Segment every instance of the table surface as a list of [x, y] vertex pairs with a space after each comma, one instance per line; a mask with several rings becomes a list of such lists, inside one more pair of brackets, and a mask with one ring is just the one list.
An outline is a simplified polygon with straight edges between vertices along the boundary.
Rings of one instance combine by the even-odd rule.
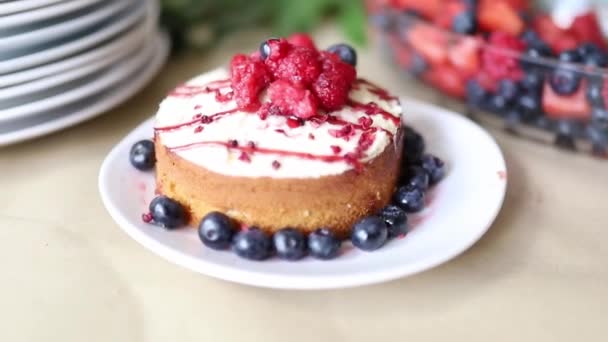
[[[504, 152], [508, 164], [509, 184], [506, 200], [497, 221], [479, 243], [454, 260], [422, 274], [374, 286], [341, 290], [306, 292], [262, 289], [223, 282], [180, 268], [149, 252], [122, 232], [105, 211], [98, 194], [97, 179], [100, 164], [113, 145], [139, 123], [153, 114], [164, 94], [177, 83], [225, 62], [233, 52], [254, 49], [264, 35], [258, 31], [235, 35], [209, 54], [175, 56], [150, 86], [122, 106], [94, 120], [56, 134], [0, 150], [0, 271], [0, 341], [223, 341], [252, 340], [277, 341], [423, 341], [427, 340], [512, 341], [597, 341], [606, 336], [605, 326], [608, 322], [608, 248], [602, 246], [608, 243], [608, 162], [559, 151], [551, 147], [518, 139], [499, 130], [489, 129]], [[377, 51], [361, 50], [359, 72], [399, 93], [431, 100], [436, 96], [403, 80]], [[341, 39], [340, 34], [330, 26], [315, 33], [322, 47]]]

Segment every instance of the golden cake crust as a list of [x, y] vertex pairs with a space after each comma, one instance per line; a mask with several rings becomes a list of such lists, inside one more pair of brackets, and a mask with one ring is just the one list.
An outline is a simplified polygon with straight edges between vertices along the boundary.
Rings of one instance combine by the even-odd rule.
[[227, 176], [209, 170], [184, 159], [164, 146], [156, 134], [155, 139], [157, 161], [156, 165], [157, 191], [182, 203], [190, 212], [190, 224], [196, 226], [204, 215], [212, 211], [221, 211], [246, 226], [256, 226], [267, 232], [271, 233], [285, 227], [293, 227], [305, 232], [310, 232], [320, 227], [328, 228], [340, 237], [347, 237], [354, 222], [363, 217], [374, 213], [389, 203], [399, 176], [402, 147], [402, 128], [395, 136], [396, 143], [391, 143], [375, 158], [365, 163], [361, 171], [349, 170], [341, 174], [316, 178], [273, 178], [267, 177], [255, 178]]

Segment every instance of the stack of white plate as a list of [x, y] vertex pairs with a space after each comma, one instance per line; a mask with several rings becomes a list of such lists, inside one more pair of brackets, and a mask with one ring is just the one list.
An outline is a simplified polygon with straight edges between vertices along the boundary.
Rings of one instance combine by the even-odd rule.
[[122, 102], [142, 88], [160, 69], [168, 56], [169, 42], [166, 36], [158, 30], [159, 0], [0, 0], [0, 146], [33, 138], [65, 128], [100, 114]]

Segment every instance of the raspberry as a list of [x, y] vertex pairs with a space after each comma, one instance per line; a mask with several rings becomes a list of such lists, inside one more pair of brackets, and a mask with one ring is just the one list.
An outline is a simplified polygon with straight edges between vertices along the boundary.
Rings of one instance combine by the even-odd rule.
[[286, 56], [271, 67], [270, 69], [275, 79], [287, 80], [294, 84], [297, 84], [305, 86], [312, 84], [319, 75], [320, 71], [320, 64], [318, 60], [318, 52], [313, 49], [302, 47], [294, 47], [288, 52]]
[[293, 34], [287, 38], [287, 41], [291, 44], [295, 46], [310, 48], [311, 49], [316, 50], [316, 47], [312, 39], [309, 35], [302, 33], [295, 33]]
[[285, 80], [277, 80], [270, 85], [268, 92], [272, 103], [277, 107], [278, 107], [283, 115], [292, 115], [303, 119], [307, 119], [316, 115], [317, 111], [317, 100], [310, 90], [301, 87], [290, 83]]
[[327, 110], [335, 110], [339, 109], [346, 104], [351, 86], [356, 78], [356, 71], [354, 67], [344, 62], [335, 54], [323, 51], [321, 55], [322, 70], [320, 75], [312, 85], [312, 89], [319, 100], [320, 104]]
[[523, 72], [518, 61], [518, 53], [523, 51], [526, 47], [525, 43], [516, 37], [506, 33], [497, 31], [490, 34], [488, 47], [484, 48], [482, 54], [482, 60], [483, 68], [490, 77], [496, 80], [507, 78], [509, 79], [518, 80], [523, 77]]
[[270, 77], [265, 67], [264, 63], [260, 60], [253, 59], [243, 54], [239, 54], [234, 56], [231, 62], [231, 78], [234, 95], [235, 100], [239, 109], [246, 111], [256, 111], [260, 106], [260, 102], [258, 96], [261, 91], [265, 88], [270, 81]]
[[285, 39], [281, 38], [282, 39], [269, 39], [266, 43], [269, 48], [269, 52], [267, 56], [263, 58], [265, 64], [270, 73], [273, 74], [282, 60], [285, 58], [293, 46]]

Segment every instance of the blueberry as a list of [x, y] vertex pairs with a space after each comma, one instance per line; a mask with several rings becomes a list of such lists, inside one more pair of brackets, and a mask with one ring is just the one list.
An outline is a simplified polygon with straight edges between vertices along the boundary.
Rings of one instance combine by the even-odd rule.
[[339, 56], [342, 61], [355, 67], [357, 63], [357, 55], [355, 50], [350, 45], [344, 44], [336, 44], [331, 46], [326, 50]]
[[404, 210], [409, 213], [420, 212], [424, 207], [424, 198], [425, 200], [424, 192], [420, 189], [409, 186], [401, 186], [396, 192], [394, 196], [394, 203]]
[[581, 76], [578, 72], [571, 70], [561, 68], [557, 68], [550, 76], [549, 83], [551, 87], [557, 94], [562, 95], [570, 95], [574, 93], [578, 88], [581, 80]]
[[429, 184], [434, 185], [441, 181], [445, 175], [445, 163], [439, 158], [431, 154], [426, 154], [421, 158], [421, 162], [420, 164], [422, 169], [424, 169], [429, 176]]
[[272, 249], [272, 243], [270, 237], [258, 228], [256, 227], [251, 227], [248, 229], [240, 232], [234, 237], [232, 249], [239, 257], [251, 260], [257, 260], [257, 261], [266, 259], [270, 257]]
[[199, 225], [198, 232], [199, 237], [205, 246], [217, 250], [221, 250], [229, 248], [235, 231], [235, 227], [231, 219], [226, 215], [222, 213], [214, 211], [204, 216]]
[[518, 85], [515, 81], [508, 79], [503, 79], [499, 81], [498, 86], [497, 93], [501, 96], [507, 101], [509, 101], [509, 102], [514, 100], [518, 94], [519, 90], [519, 86]]
[[[553, 53], [550, 47], [543, 42], [539, 41], [532, 45], [529, 45], [525, 53], [528, 57], [533, 59], [540, 58], [548, 58], [553, 56]], [[541, 62], [535, 62], [537, 64]]]
[[412, 166], [407, 169], [404, 185], [410, 185], [413, 187], [418, 188], [423, 191], [427, 190], [429, 186], [429, 176], [426, 171], [426, 170], [421, 167], [417, 166]]
[[517, 98], [517, 107], [525, 116], [530, 117], [534, 116], [539, 113], [540, 113], [541, 109], [541, 101], [540, 94], [536, 94], [533, 92], [529, 92], [524, 94]]
[[558, 58], [561, 62], [568, 63], [580, 63], [583, 59], [579, 52], [579, 50], [575, 49], [571, 49], [573, 50], [568, 50], [564, 51], [559, 54]]
[[488, 93], [480, 84], [480, 83], [475, 80], [469, 80], [466, 84], [466, 94], [467, 102], [471, 105], [478, 107], [483, 107], [488, 98]]
[[412, 56], [411, 63], [408, 69], [408, 70], [412, 75], [417, 77], [421, 75], [427, 70], [428, 66], [428, 64], [424, 58], [420, 55], [416, 53], [413, 53]]
[[269, 42], [273, 40], [277, 40], [277, 38], [271, 38], [261, 43], [259, 49], [260, 55], [263, 60], [265, 60], [269, 56], [271, 52], [271, 48]]
[[546, 117], [541, 115], [541, 116], [536, 117], [533, 123], [533, 125], [541, 129], [550, 131], [554, 129], [553, 126], [553, 121], [550, 119]]
[[523, 117], [522, 113], [518, 110], [514, 109], [510, 109], [505, 115], [504, 120], [506, 130], [512, 132], [516, 132], [516, 129], [518, 125], [522, 122], [522, 117]]
[[327, 260], [335, 258], [338, 254], [341, 244], [341, 240], [335, 237], [333, 233], [328, 229], [324, 228], [320, 228], [315, 231], [309, 234], [308, 239], [308, 244], [309, 252], [311, 256], [318, 259]]
[[465, 10], [459, 14], [454, 17], [452, 24], [452, 30], [457, 33], [464, 34], [472, 34], [476, 32], [477, 28], [477, 22], [475, 12], [470, 10]]
[[585, 43], [576, 48], [582, 57], [584, 62], [587, 66], [596, 67], [604, 67], [608, 65], [608, 56], [596, 45], [592, 43]]
[[556, 131], [557, 129], [557, 134], [555, 140], [555, 145], [559, 147], [564, 149], [575, 150], [576, 148], [575, 140], [574, 139], [575, 131], [574, 122], [567, 120], [560, 120], [557, 124]]
[[152, 216], [154, 222], [158, 225], [168, 229], [176, 228], [185, 225], [187, 221], [187, 215], [183, 206], [178, 202], [166, 196], [158, 196], [152, 200], [149, 206], [149, 210]]
[[599, 108], [593, 108], [591, 116], [591, 121], [596, 125], [600, 126], [600, 125], [604, 126], [608, 126], [608, 110]]
[[528, 91], [540, 93], [544, 82], [544, 73], [534, 70], [526, 72], [521, 82], [522, 87]]
[[385, 222], [388, 228], [388, 237], [392, 238], [404, 235], [408, 233], [408, 219], [407, 214], [404, 210], [399, 207], [395, 205], [388, 205], [382, 209], [382, 210], [379, 214], [380, 218]]
[[589, 102], [593, 107], [600, 108], [605, 108], [605, 103], [602, 92], [603, 88], [603, 78], [594, 77], [589, 79], [589, 84], [587, 90], [587, 98]]
[[388, 236], [388, 229], [386, 223], [381, 218], [374, 216], [370, 216], [360, 220], [354, 224], [351, 235], [351, 240], [354, 246], [365, 251], [373, 251], [383, 246], [387, 240]]
[[540, 37], [536, 32], [536, 31], [529, 29], [531, 30], [527, 30], [522, 33], [520, 38], [525, 42], [527, 46], [536, 46], [544, 43]]
[[307, 243], [305, 235], [299, 231], [293, 228], [284, 228], [274, 233], [273, 238], [274, 248], [279, 258], [287, 260], [298, 260], [304, 257], [307, 252]]
[[403, 157], [403, 161], [406, 165], [411, 164], [417, 162], [424, 152], [425, 148], [425, 143], [423, 137], [417, 132], [409, 126], [404, 126], [404, 136]]
[[490, 102], [490, 106], [491, 110], [499, 114], [504, 114], [504, 112], [508, 110], [510, 106], [510, 101], [509, 101], [502, 96], [498, 94], [491, 96], [489, 100]]
[[154, 142], [150, 140], [141, 140], [136, 143], [131, 147], [130, 154], [130, 161], [133, 166], [140, 171], [144, 171], [153, 169], [156, 163]]

